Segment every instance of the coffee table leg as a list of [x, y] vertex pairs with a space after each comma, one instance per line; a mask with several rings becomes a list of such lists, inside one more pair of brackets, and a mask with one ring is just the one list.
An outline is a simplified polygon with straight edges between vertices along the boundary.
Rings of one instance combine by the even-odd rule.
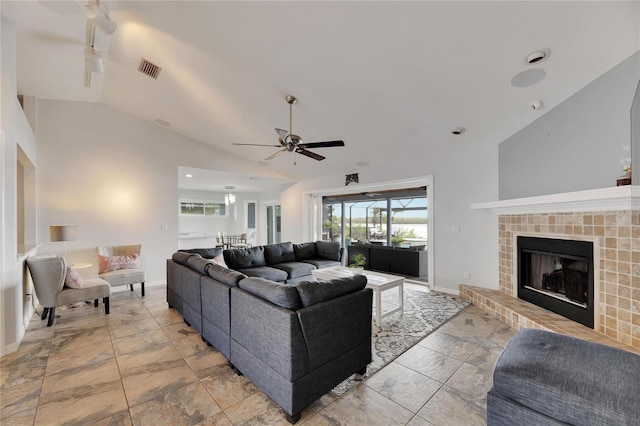
[[381, 312], [382, 314], [381, 305], [381, 290], [377, 288], [376, 295], [376, 324], [379, 328], [381, 324]]

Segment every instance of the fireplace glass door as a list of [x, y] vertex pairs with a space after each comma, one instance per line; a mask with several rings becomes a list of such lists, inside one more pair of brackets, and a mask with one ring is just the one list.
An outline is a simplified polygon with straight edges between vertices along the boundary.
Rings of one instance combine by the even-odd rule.
[[593, 328], [593, 243], [582, 241], [528, 237], [518, 237], [518, 297], [554, 312]]

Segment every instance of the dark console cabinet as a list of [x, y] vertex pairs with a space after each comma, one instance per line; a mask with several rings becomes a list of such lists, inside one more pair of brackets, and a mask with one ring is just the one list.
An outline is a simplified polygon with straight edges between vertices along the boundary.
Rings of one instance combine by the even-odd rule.
[[427, 250], [418, 250], [410, 248], [398, 248], [386, 246], [366, 245], [353, 245], [348, 247], [348, 253], [347, 264], [349, 264], [352, 256], [358, 254], [363, 254], [366, 259], [365, 264], [366, 269], [412, 276], [418, 277], [427, 275]]

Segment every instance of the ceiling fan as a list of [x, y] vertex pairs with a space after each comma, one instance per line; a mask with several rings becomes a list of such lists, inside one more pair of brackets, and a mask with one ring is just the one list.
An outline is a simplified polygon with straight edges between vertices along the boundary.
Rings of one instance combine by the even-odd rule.
[[[263, 146], [283, 148], [264, 160], [270, 160], [285, 152], [289, 152], [298, 153], [318, 161], [324, 160], [326, 157], [310, 151], [306, 148], [324, 148], [345, 146], [343, 140], [305, 143], [302, 143], [302, 138], [292, 133], [292, 107], [298, 100], [293, 96], [287, 95], [285, 99], [289, 105], [290, 113], [290, 122], [289, 131], [276, 128], [275, 131], [277, 132], [279, 145], [261, 144], [233, 143], [233, 145], [254, 146]], [[296, 164], [294, 156], [294, 165]]]

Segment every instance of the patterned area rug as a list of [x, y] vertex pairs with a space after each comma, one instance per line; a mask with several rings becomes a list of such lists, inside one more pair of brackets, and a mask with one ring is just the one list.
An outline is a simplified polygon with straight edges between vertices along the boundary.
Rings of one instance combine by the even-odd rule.
[[[382, 319], [380, 328], [376, 329], [374, 321], [372, 330], [372, 360], [367, 369], [367, 377], [369, 377], [413, 346], [471, 303], [452, 296], [404, 288], [404, 314], [396, 313]], [[360, 382], [352, 376], [334, 388], [331, 392], [337, 396], [340, 396]], [[398, 292], [394, 290], [389, 290], [382, 293], [383, 314], [385, 305], [390, 304], [397, 305]]]

